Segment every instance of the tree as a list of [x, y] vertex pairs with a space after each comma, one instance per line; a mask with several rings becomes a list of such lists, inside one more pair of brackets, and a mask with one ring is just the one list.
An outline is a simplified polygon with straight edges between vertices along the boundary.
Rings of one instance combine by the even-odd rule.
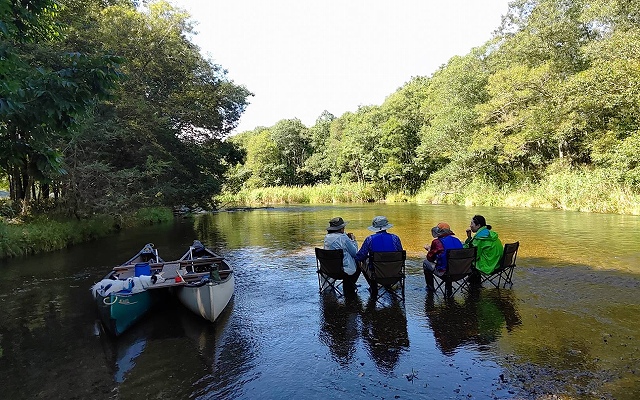
[[108, 97], [121, 75], [119, 68], [120, 58], [110, 55], [72, 52], [62, 48], [60, 40], [62, 32], [55, 22], [58, 9], [56, 1], [36, 0], [26, 4], [15, 0], [0, 7], [0, 34], [3, 43], [0, 49], [0, 113], [2, 120], [0, 127], [0, 166], [9, 176], [11, 200], [22, 202], [25, 214], [36, 181], [45, 186], [64, 172], [61, 167], [62, 161], [59, 145], [70, 137], [78, 119], [95, 105], [96, 100]]
[[640, 157], [637, 151], [640, 135], [640, 28], [624, 30], [617, 30], [603, 39], [589, 45], [585, 50], [591, 60], [591, 67], [572, 77], [563, 87], [565, 98], [562, 103], [563, 121], [557, 132], [566, 142], [579, 143], [584, 157], [594, 162], [597, 166], [616, 171], [615, 176], [633, 185], [640, 185]]
[[[145, 205], [170, 205], [183, 204], [211, 206], [212, 198], [222, 187], [225, 170], [237, 157], [222, 140], [236, 125], [248, 102], [249, 91], [227, 79], [225, 69], [202, 57], [197, 47], [186, 38], [193, 33], [188, 14], [163, 2], [153, 3], [142, 13], [126, 2], [118, 2], [103, 8], [88, 7], [86, 1], [73, 3], [87, 12], [70, 30], [67, 41], [92, 49], [115, 52], [127, 61], [121, 66], [128, 78], [117, 88], [118, 100], [100, 103], [95, 112], [86, 120], [66, 153], [70, 178], [65, 192], [70, 199], [85, 196], [81, 191], [86, 189], [78, 182], [85, 182], [99, 171], [107, 176], [99, 180], [101, 187], [93, 202], [86, 202], [81, 214], [111, 210], [115, 212]], [[74, 212], [79, 213], [79, 203], [73, 202]]]
[[332, 123], [337, 119], [334, 115], [325, 110], [316, 120], [316, 124], [309, 129], [310, 139], [310, 155], [305, 161], [302, 171], [310, 177], [311, 182], [316, 183], [326, 183], [330, 182], [332, 171], [335, 165], [336, 151], [338, 144], [331, 135], [332, 127]]
[[[436, 72], [424, 85], [424, 97], [420, 104], [420, 112], [424, 121], [419, 132], [420, 143], [416, 151], [415, 165], [421, 181], [426, 181], [433, 173], [453, 162], [463, 169], [468, 166], [473, 155], [469, 150], [473, 134], [480, 127], [476, 106], [487, 100], [488, 96], [486, 87], [489, 73], [484, 56], [487, 50], [486, 47], [476, 49], [464, 57], [455, 56]], [[464, 180], [464, 176], [456, 176], [451, 179]]]
[[310, 154], [310, 140], [308, 128], [298, 119], [278, 121], [270, 130], [270, 135], [278, 150], [281, 167], [283, 173], [279, 180], [286, 185], [298, 185], [307, 183], [309, 179], [304, 172], [303, 168], [305, 162]]
[[426, 97], [426, 89], [428, 85], [428, 79], [423, 77], [414, 77], [402, 87], [388, 97], [382, 105], [381, 110], [386, 117], [386, 121], [381, 124], [380, 151], [386, 161], [378, 172], [379, 179], [391, 190], [415, 192], [422, 182], [418, 172], [419, 168], [414, 162], [416, 155], [416, 150], [420, 142], [419, 133], [424, 123], [424, 118], [420, 108], [422, 103]]

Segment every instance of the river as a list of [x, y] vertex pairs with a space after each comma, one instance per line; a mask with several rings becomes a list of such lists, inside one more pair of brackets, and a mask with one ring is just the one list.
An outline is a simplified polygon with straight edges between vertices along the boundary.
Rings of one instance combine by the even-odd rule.
[[[209, 214], [130, 231], [60, 251], [25, 258], [0, 261], [0, 398], [13, 399], [288, 399], [348, 398], [353, 399], [538, 399], [543, 398], [640, 399], [640, 271], [640, 217], [546, 210], [403, 204], [362, 204], [356, 205], [288, 206], [242, 212]], [[88, 289], [112, 267], [126, 260], [148, 242], [153, 242], [164, 259], [178, 258], [196, 238], [225, 256], [236, 269], [236, 290], [230, 306], [214, 324], [199, 319], [174, 302], [164, 303], [118, 338], [111, 338], [101, 327]], [[313, 247], [320, 246], [330, 217], [342, 216], [361, 244], [374, 215], [386, 215], [408, 253], [405, 303], [371, 304], [365, 280], [361, 277], [356, 298], [346, 300], [319, 293]], [[431, 242], [430, 227], [445, 220], [462, 239], [473, 214], [483, 214], [504, 243], [521, 241], [513, 288], [497, 290], [487, 286], [479, 292], [449, 301], [426, 294], [421, 267], [425, 244]]]

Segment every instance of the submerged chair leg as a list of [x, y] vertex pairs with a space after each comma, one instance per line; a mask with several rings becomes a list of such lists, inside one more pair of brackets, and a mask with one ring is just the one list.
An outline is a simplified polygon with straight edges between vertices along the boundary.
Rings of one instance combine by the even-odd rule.
[[445, 284], [445, 297], [452, 297], [453, 295], [453, 287], [452, 282], [448, 280]]

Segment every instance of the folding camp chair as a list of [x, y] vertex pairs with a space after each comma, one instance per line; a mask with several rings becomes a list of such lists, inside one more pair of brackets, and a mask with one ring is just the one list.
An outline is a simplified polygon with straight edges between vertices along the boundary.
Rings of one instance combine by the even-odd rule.
[[512, 278], [513, 272], [516, 265], [516, 259], [519, 246], [519, 242], [509, 243], [504, 245], [504, 252], [495, 270], [490, 274], [481, 273], [482, 278], [481, 283], [489, 282], [496, 288], [500, 288], [501, 284], [504, 289], [508, 285], [513, 286]]
[[343, 249], [331, 250], [327, 250], [319, 248], [315, 248], [316, 259], [317, 263], [317, 269], [319, 288], [320, 293], [329, 288], [335, 291], [338, 295], [343, 296], [343, 282], [349, 275], [345, 273], [343, 266]]
[[471, 247], [472, 248], [451, 249], [447, 250], [447, 267], [445, 273], [441, 276], [434, 274], [434, 281], [437, 280], [437, 285], [435, 291], [439, 291], [446, 297], [450, 297], [454, 295], [458, 292], [468, 292], [469, 284], [467, 278], [471, 275], [477, 252], [477, 248]]
[[[372, 269], [363, 263], [362, 267], [365, 277], [370, 285], [372, 297], [373, 295], [378, 302], [385, 292], [398, 299], [404, 302], [405, 298], [405, 273], [406, 251], [402, 251], [382, 252], [373, 252], [370, 257]], [[400, 294], [397, 292], [400, 288]]]

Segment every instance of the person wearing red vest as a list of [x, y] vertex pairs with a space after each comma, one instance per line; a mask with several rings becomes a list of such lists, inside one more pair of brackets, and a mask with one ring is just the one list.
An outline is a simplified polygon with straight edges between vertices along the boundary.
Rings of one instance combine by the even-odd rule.
[[443, 276], [446, 271], [446, 250], [451, 249], [458, 249], [463, 247], [462, 243], [454, 234], [451, 230], [449, 224], [445, 222], [441, 222], [432, 228], [431, 233], [434, 238], [430, 244], [424, 247], [428, 252], [426, 258], [423, 263], [423, 269], [428, 290], [434, 290], [434, 286], [433, 275]]

